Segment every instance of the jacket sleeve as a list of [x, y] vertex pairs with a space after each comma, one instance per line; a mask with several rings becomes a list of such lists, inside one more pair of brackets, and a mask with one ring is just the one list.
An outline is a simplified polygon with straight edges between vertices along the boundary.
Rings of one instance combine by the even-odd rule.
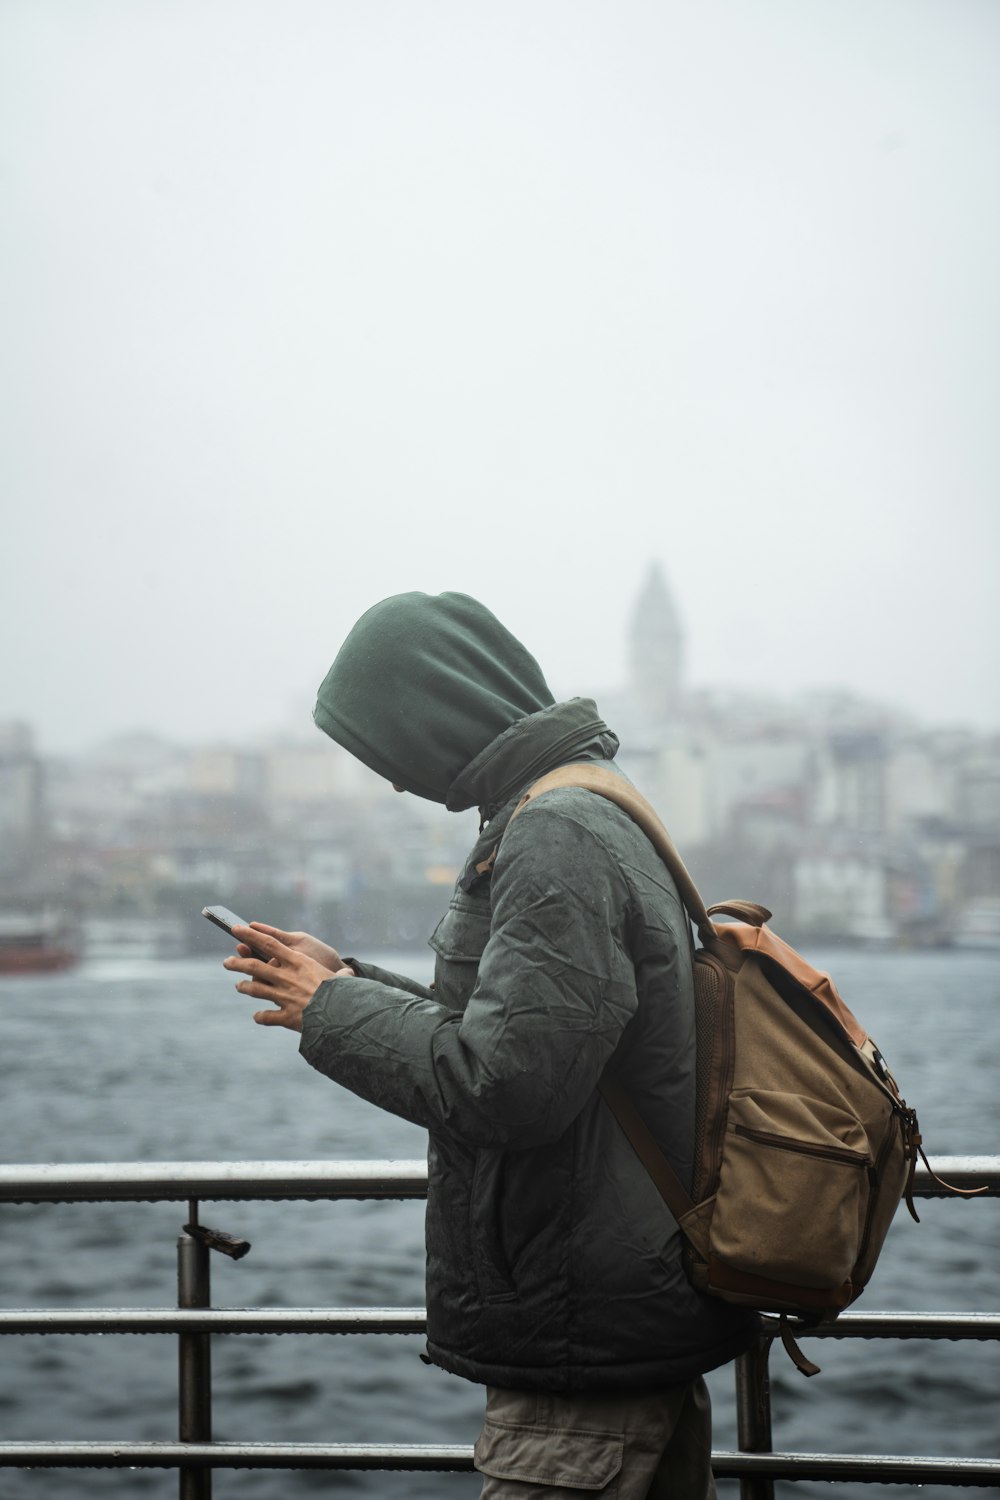
[[628, 886], [618, 861], [596, 833], [575, 815], [572, 800], [556, 793], [525, 810], [504, 836], [493, 874], [493, 920], [467, 1010], [459, 1014], [430, 999], [408, 998], [368, 979], [334, 980], [321, 987], [304, 1013], [301, 1051], [310, 1063], [370, 1101], [430, 1129], [452, 1131], [470, 1145], [516, 1148], [558, 1139], [586, 1103], [637, 1004], [635, 975], [626, 940]]
[[432, 998], [432, 992], [428, 987], [408, 977], [382, 968], [374, 964], [352, 957], [345, 957], [342, 962], [353, 967], [358, 977], [376, 981], [384, 985], [427, 999]]

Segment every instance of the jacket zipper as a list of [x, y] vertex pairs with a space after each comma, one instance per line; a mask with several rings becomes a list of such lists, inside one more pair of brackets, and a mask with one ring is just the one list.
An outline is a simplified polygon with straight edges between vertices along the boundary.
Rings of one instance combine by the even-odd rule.
[[823, 1159], [837, 1161], [851, 1166], [870, 1168], [873, 1164], [870, 1155], [849, 1148], [820, 1145], [802, 1141], [736, 1123], [733, 1128], [736, 1135], [756, 1141], [761, 1144]]

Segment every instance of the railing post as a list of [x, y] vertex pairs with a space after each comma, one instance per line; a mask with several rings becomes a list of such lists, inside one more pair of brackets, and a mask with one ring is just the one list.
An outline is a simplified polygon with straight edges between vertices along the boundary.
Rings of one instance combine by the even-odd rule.
[[[770, 1389], [768, 1364], [771, 1340], [765, 1336], [752, 1348], [737, 1358], [735, 1365], [738, 1446], [741, 1452], [763, 1453], [772, 1451]], [[766, 1476], [748, 1476], [740, 1479], [740, 1500], [774, 1500], [774, 1481]]]
[[[181, 1333], [178, 1337], [179, 1359], [179, 1438], [181, 1442], [202, 1443], [211, 1441], [212, 1433], [210, 1335], [206, 1333]], [[185, 1233], [178, 1240], [178, 1308], [209, 1308], [211, 1301], [209, 1250], [207, 1244]], [[212, 1470], [206, 1467], [181, 1465], [179, 1479], [179, 1500], [211, 1500]], [[189, 1224], [197, 1225], [198, 1203], [191, 1199], [189, 1206]]]

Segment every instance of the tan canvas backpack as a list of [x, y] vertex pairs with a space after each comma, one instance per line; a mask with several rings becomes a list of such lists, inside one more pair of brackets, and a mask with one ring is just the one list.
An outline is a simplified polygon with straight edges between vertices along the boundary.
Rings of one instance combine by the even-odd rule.
[[903, 1196], [916, 1220], [910, 1188], [921, 1143], [916, 1114], [905, 1102], [876, 1045], [841, 999], [833, 983], [765, 925], [771, 913], [752, 902], [730, 901], [706, 908], [669, 835], [653, 809], [623, 776], [595, 764], [565, 766], [535, 782], [514, 811], [555, 788], [581, 787], [619, 804], [645, 832], [670, 870], [700, 939], [694, 961], [697, 1043], [697, 1110], [694, 1173], [690, 1193], [681, 1183], [610, 1065], [599, 1087], [686, 1237], [687, 1272], [695, 1287], [731, 1302], [782, 1315], [780, 1332], [788, 1352], [805, 1375], [817, 1372], [794, 1343], [785, 1315], [827, 1322], [860, 1296], [874, 1269], [896, 1209]]

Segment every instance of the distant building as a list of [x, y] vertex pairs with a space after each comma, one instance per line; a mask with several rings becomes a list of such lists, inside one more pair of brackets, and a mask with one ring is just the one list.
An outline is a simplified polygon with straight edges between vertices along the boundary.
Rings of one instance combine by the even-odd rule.
[[648, 571], [631, 619], [628, 643], [630, 692], [644, 720], [649, 724], [664, 725], [673, 722], [682, 710], [684, 689], [683, 634], [679, 612], [661, 567], [653, 562]]
[[257, 752], [234, 748], [228, 745], [218, 745], [199, 749], [189, 760], [186, 778], [188, 790], [198, 795], [262, 800], [265, 792], [265, 769], [263, 757]]
[[818, 751], [813, 799], [813, 818], [818, 825], [849, 829], [871, 835], [881, 832], [885, 826], [887, 749], [884, 737], [877, 733], [864, 731], [831, 734]]
[[891, 940], [894, 930], [888, 914], [888, 873], [880, 859], [832, 850], [825, 854], [803, 856], [794, 861], [793, 870], [795, 905], [794, 921], [800, 930], [818, 938], [843, 938], [880, 943]]

